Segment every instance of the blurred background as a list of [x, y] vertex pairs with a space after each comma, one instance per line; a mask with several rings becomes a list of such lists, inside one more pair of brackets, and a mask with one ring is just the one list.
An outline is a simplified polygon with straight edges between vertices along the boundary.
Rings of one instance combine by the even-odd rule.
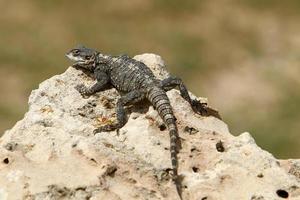
[[261, 147], [271, 152], [278, 158], [300, 158], [300, 139], [299, 135], [300, 125], [300, 25], [300, 0], [294, 0], [184, 0], [91, 0], [87, 1], [65, 0], [0, 0], [0, 135], [22, 118], [27, 109], [27, 100], [32, 89], [37, 88], [40, 82], [56, 74], [63, 73], [70, 64], [64, 55], [68, 50], [78, 44], [83, 44], [111, 54], [127, 53], [131, 56], [147, 52], [161, 55], [165, 61], [170, 72], [182, 78], [192, 92], [199, 96], [208, 98], [211, 106], [218, 109], [233, 134], [237, 135], [245, 131], [249, 131]]

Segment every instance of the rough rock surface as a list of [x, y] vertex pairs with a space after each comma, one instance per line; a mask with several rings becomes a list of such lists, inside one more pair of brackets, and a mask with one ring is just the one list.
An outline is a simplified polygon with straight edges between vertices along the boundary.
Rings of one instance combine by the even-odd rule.
[[[111, 122], [115, 119], [114, 106], [119, 95], [114, 88], [103, 92], [85, 99], [73, 88], [79, 83], [91, 84], [93, 80], [82, 73], [70, 67], [65, 73], [53, 77], [40, 84], [39, 89], [33, 91], [29, 99], [29, 110], [25, 115], [24, 119], [20, 121], [0, 139], [0, 199], [35, 199], [39, 200], [74, 199], [108, 199], [112, 200], [149, 199], [178, 199], [175, 187], [170, 179], [169, 136], [155, 110], [145, 102], [128, 108], [129, 122], [118, 132], [104, 132], [93, 135], [92, 132], [95, 127]], [[183, 183], [183, 200], [259, 200], [300, 199], [300, 163], [296, 160], [278, 161], [269, 153], [258, 147], [249, 133], [244, 133], [237, 137], [231, 135], [225, 123], [213, 117], [202, 117], [193, 113], [189, 105], [180, 96], [178, 90], [168, 92], [176, 117], [180, 135], [182, 139], [182, 148], [179, 155], [179, 173], [184, 175]], [[164, 68], [164, 63], [160, 57], [152, 54], [144, 54], [134, 58], [144, 61], [153, 70], [158, 77], [162, 78], [168, 75]]]

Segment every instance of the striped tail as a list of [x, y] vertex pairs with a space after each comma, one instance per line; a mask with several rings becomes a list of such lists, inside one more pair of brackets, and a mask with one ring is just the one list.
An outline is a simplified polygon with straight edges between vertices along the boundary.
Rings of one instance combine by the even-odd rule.
[[148, 93], [147, 99], [148, 97], [148, 99], [152, 104], [158, 112], [160, 116], [161, 117], [168, 128], [169, 132], [170, 140], [170, 144], [171, 160], [173, 175], [173, 181], [175, 182], [177, 191], [181, 199], [181, 182], [178, 175], [178, 162], [177, 155], [180, 144], [175, 118], [169, 99], [163, 89], [157, 87], [153, 87]]

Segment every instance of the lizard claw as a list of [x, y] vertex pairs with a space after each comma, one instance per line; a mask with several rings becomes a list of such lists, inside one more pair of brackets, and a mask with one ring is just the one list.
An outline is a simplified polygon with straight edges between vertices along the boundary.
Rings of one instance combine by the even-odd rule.
[[213, 116], [219, 119], [222, 119], [219, 113], [215, 110], [209, 107], [208, 107], [206, 103], [202, 103], [196, 100], [192, 100], [192, 104], [191, 104], [194, 111], [195, 112], [203, 116]]
[[82, 95], [87, 96], [89, 95], [89, 90], [85, 85], [81, 84], [80, 84], [76, 86], [75, 85], [75, 89]]
[[98, 128], [93, 131], [94, 134], [101, 132], [108, 132], [116, 130], [118, 131], [119, 130], [118, 125], [105, 125], [103, 126], [102, 126]]
[[194, 112], [199, 114], [203, 116], [207, 116], [208, 115], [207, 108], [206, 110], [207, 106], [207, 104], [206, 103], [202, 103], [197, 100], [192, 100], [192, 101], [191, 105]]
[[94, 129], [93, 132], [94, 135], [102, 131], [101, 130], [100, 128], [96, 128], [98, 129]]

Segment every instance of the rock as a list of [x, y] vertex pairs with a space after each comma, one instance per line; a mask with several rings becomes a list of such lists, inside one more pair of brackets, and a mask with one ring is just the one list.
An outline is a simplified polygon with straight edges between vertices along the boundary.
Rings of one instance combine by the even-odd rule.
[[[109, 199], [113, 200], [128, 199], [178, 199], [175, 187], [170, 178], [169, 132], [163, 128], [161, 120], [153, 107], [143, 103], [127, 109], [129, 117], [128, 123], [118, 132], [104, 132], [93, 135], [93, 130], [97, 127], [115, 120], [114, 108], [118, 94], [114, 88], [97, 94], [88, 98], [84, 98], [73, 88], [79, 83], [91, 84], [93, 80], [81, 72], [70, 67], [65, 73], [53, 77], [40, 84], [39, 88], [31, 93], [29, 100], [29, 110], [22, 119], [10, 130], [6, 132], [0, 140], [0, 199], [34, 199], [38, 200], [47, 199], [53, 200], [60, 199]], [[193, 113], [188, 103], [183, 100], [177, 90], [170, 90], [168, 94], [176, 116], [179, 132], [182, 139], [182, 148], [179, 154], [179, 173], [184, 176], [183, 182], [183, 200], [255, 200], [300, 199], [300, 184], [299, 180], [300, 166], [298, 160], [280, 161], [276, 159], [269, 153], [258, 147], [249, 133], [244, 133], [237, 137], [231, 135], [226, 124], [222, 121], [213, 117], [203, 117]], [[134, 57], [147, 63], [160, 79], [168, 76], [162, 60], [158, 55], [147, 54]]]

